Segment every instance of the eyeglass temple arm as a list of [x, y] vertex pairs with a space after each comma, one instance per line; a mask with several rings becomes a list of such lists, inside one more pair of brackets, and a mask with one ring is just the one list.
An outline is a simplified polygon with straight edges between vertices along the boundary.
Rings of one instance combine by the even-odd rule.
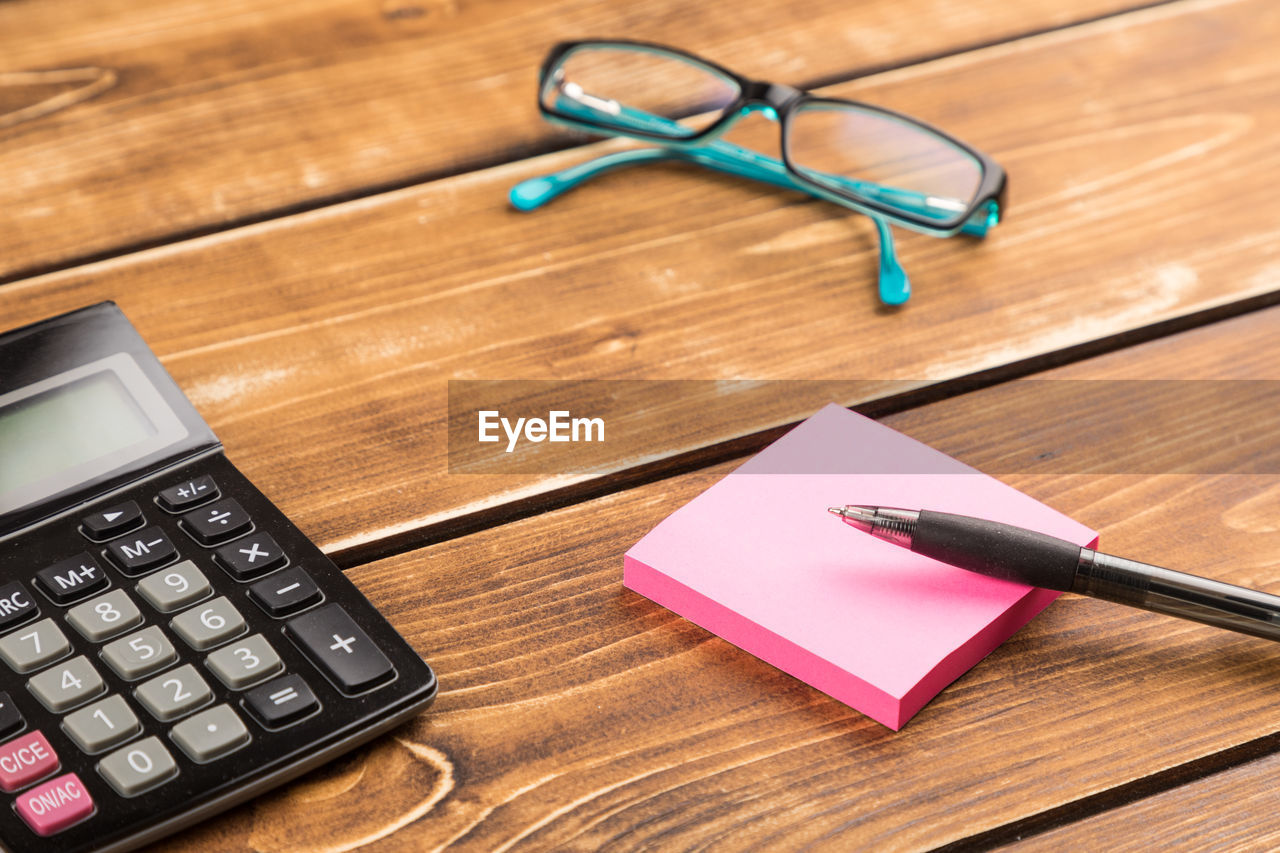
[[[512, 205], [523, 211], [533, 210], [595, 176], [620, 168], [668, 160], [691, 162], [715, 170], [772, 184], [789, 189], [809, 191], [793, 179], [780, 162], [728, 143], [714, 143], [709, 146], [693, 149], [675, 149], [659, 147], [629, 150], [605, 155], [545, 176], [526, 180], [512, 187], [509, 196]], [[879, 240], [879, 291], [881, 302], [892, 305], [904, 304], [910, 296], [910, 283], [896, 256], [892, 234], [887, 222], [882, 217], [871, 215]], [[728, 154], [715, 146], [736, 149], [749, 157]], [[751, 162], [757, 159], [773, 164], [764, 165]]]
[[[725, 161], [723, 171], [804, 192], [822, 198], [826, 196], [807, 185], [796, 180], [780, 160], [729, 142], [715, 140], [681, 151], [697, 151], [715, 159]], [[928, 217], [941, 201], [926, 194], [838, 175], [826, 175], [825, 180], [839, 188]], [[600, 104], [608, 104], [613, 108], [606, 112], [604, 118], [610, 124], [625, 122], [642, 131], [671, 135], [674, 142], [689, 130], [676, 121], [599, 98]], [[562, 87], [556, 105], [557, 109], [568, 115], [581, 115], [587, 123], [586, 129], [593, 130], [592, 121], [603, 111], [578, 99], [589, 96], [582, 92], [576, 97], [569, 96]], [[960, 227], [962, 233], [982, 237], [998, 219], [998, 211], [992, 210], [992, 202], [980, 209]], [[570, 184], [539, 203], [544, 203], [592, 176], [588, 175]], [[743, 108], [738, 117], [744, 116], [755, 108], [749, 106]], [[726, 132], [732, 121], [721, 127], [719, 133]], [[696, 162], [716, 168], [722, 168], [700, 160]], [[512, 203], [520, 207], [513, 194]]]

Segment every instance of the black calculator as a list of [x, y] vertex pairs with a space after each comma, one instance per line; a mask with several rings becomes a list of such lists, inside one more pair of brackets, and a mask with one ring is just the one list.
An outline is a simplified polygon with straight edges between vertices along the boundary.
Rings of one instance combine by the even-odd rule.
[[0, 846], [12, 852], [126, 850], [180, 829], [308, 770], [415, 716], [433, 700], [438, 686], [432, 670], [319, 549], [228, 461], [218, 440], [114, 303], [102, 303], [0, 335]]

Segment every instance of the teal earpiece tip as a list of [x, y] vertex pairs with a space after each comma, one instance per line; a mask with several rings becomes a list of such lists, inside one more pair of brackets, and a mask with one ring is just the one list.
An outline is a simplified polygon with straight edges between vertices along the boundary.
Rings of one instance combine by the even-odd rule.
[[540, 206], [553, 196], [555, 191], [555, 186], [552, 181], [544, 177], [530, 179], [519, 183], [512, 187], [509, 193], [509, 200], [513, 207], [523, 211], [533, 210]]
[[879, 285], [879, 295], [882, 302], [887, 305], [896, 306], [901, 305], [908, 301], [911, 292], [909, 279], [901, 266], [897, 263], [895, 258], [882, 255], [880, 264]]

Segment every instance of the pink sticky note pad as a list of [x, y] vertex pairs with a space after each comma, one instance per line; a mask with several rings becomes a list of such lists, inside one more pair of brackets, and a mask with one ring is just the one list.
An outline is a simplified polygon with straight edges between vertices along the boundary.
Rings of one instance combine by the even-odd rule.
[[666, 519], [626, 553], [623, 584], [891, 728], [897, 730], [943, 688], [983, 658], [1051, 602], [1059, 593], [988, 578], [947, 566], [857, 531], [825, 511], [831, 505], [860, 504], [933, 509], [1012, 523], [1085, 545], [1097, 544], [1095, 532], [1010, 487], [889, 428], [832, 403]]

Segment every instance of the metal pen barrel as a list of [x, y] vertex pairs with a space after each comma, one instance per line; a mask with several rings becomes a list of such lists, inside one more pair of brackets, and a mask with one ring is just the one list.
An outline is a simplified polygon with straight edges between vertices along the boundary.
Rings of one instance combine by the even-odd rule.
[[1081, 550], [1079, 563], [1071, 591], [1078, 593], [1272, 640], [1280, 640], [1280, 596], [1274, 595], [1102, 553], [1085, 548]]

